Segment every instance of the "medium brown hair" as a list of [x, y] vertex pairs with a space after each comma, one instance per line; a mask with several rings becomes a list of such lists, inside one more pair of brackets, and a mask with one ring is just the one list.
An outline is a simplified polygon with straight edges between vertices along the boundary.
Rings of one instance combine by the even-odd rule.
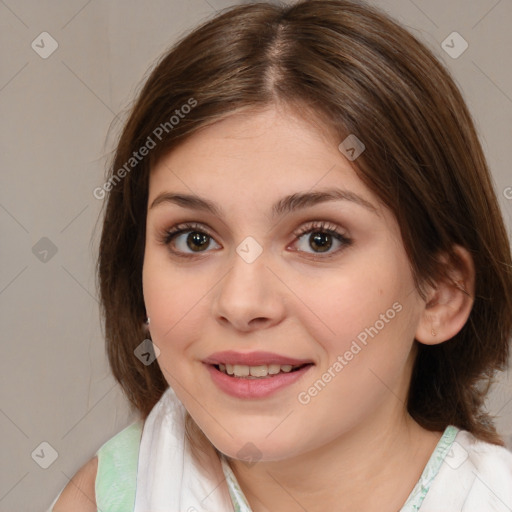
[[[230, 7], [180, 40], [161, 58], [143, 86], [125, 124], [108, 174], [109, 190], [105, 208], [98, 263], [98, 276], [108, 355], [113, 374], [144, 419], [168, 386], [157, 363], [146, 366], [134, 356], [134, 350], [146, 336], [143, 326], [145, 315], [142, 280], [149, 173], [155, 162], [200, 129], [236, 112], [258, 110], [281, 103], [311, 122], [319, 122], [341, 141], [349, 134], [355, 134], [367, 148], [352, 164], [356, 173], [396, 217], [418, 291], [424, 299], [424, 286], [449, 277], [440, 255], [446, 255], [456, 263], [455, 243], [467, 249], [474, 260], [476, 274], [474, 303], [469, 319], [456, 337], [432, 347], [416, 342], [418, 348], [406, 407], [413, 418], [426, 429], [440, 431], [450, 424], [469, 431], [484, 441], [503, 444], [483, 406], [488, 385], [495, 371], [506, 367], [512, 326], [512, 268], [509, 242], [475, 126], [461, 94], [447, 70], [422, 43], [384, 13], [364, 3], [347, 0], [309, 0], [286, 6], [264, 3]], [[141, 161], [130, 161], [135, 151], [147, 144], [148, 136], [157, 143]], [[170, 119], [182, 105], [189, 104], [196, 104], [170, 126]], [[157, 142], [155, 128], [166, 126]]]

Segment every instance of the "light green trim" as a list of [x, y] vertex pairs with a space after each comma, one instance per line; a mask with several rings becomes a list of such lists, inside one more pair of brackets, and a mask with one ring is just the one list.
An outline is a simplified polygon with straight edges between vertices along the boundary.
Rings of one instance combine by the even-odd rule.
[[252, 511], [248, 502], [240, 487], [240, 486], [224, 454], [220, 454], [221, 465], [227, 482], [228, 488], [232, 503], [234, 507], [234, 512], [252, 512]]
[[97, 512], [128, 512], [134, 510], [137, 473], [137, 468], [142, 427], [142, 422], [138, 421], [127, 427], [104, 444], [97, 452], [98, 460], [98, 467], [95, 485]]
[[459, 429], [454, 426], [448, 426], [441, 437], [420, 478], [400, 512], [414, 512], [421, 511], [421, 506], [424, 499], [431, 486], [452, 446]]
[[[451, 448], [459, 429], [453, 426], [448, 426], [445, 430], [429, 460], [419, 480], [413, 489], [400, 512], [418, 512], [425, 497], [433, 481], [437, 475], [443, 462]], [[251, 512], [251, 509], [225, 457], [221, 454], [221, 462], [225, 477], [226, 477], [229, 491], [234, 507], [235, 512]]]

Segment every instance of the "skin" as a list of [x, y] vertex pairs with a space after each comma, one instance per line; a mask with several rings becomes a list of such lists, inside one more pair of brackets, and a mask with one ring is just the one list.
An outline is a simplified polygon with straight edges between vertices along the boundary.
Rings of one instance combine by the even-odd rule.
[[[473, 300], [451, 284], [441, 283], [427, 291], [426, 302], [416, 292], [396, 218], [360, 180], [338, 147], [340, 141], [316, 124], [307, 123], [282, 106], [248, 114], [233, 115], [199, 131], [159, 161], [150, 174], [143, 282], [143, 290], [152, 341], [161, 349], [157, 361], [165, 377], [210, 442], [230, 458], [230, 464], [254, 512], [279, 511], [284, 512], [337, 510], [394, 511], [399, 510], [416, 484], [442, 433], [426, 431], [408, 415], [405, 405], [416, 348], [414, 340], [428, 344], [440, 343], [454, 336], [468, 319]], [[215, 386], [201, 360], [222, 349], [243, 352], [261, 350], [313, 361], [314, 365], [300, 380], [265, 399], [245, 400], [226, 395]], [[365, 199], [374, 209], [346, 200], [325, 202], [270, 220], [272, 204], [289, 194], [324, 190], [333, 187], [348, 190]], [[402, 307], [350, 361], [305, 405], [297, 399], [343, 357], [359, 334], [377, 322], [395, 303]], [[153, 201], [164, 192], [194, 194], [214, 202], [225, 212], [222, 217], [165, 201], [151, 208]], [[314, 244], [312, 221], [325, 221], [351, 242], [345, 245], [328, 236], [322, 240], [333, 242], [326, 253]], [[473, 296], [474, 270], [469, 253], [459, 248], [465, 267], [453, 269], [453, 274]], [[250, 235], [263, 251], [251, 264], [237, 254], [236, 247]], [[164, 244], [165, 233], [183, 221], [202, 224]], [[237, 453], [251, 442], [255, 460], [249, 465]], [[199, 230], [211, 234], [195, 245], [190, 235]], [[81, 510], [70, 499], [60, 510]], [[312, 232], [297, 236], [297, 229], [310, 226]]]
[[95, 481], [97, 470], [97, 457], [94, 457], [77, 471], [77, 472], [62, 492], [58, 500], [54, 506], [51, 512], [97, 512], [95, 496]]
[[[397, 221], [359, 179], [333, 137], [281, 108], [271, 108], [258, 113], [231, 116], [193, 135], [154, 166], [150, 178], [143, 288], [152, 339], [161, 352], [158, 362], [166, 378], [203, 432], [220, 451], [232, 458], [231, 465], [254, 511], [323, 510], [329, 505], [339, 510], [398, 510], [412, 490], [442, 433], [424, 431], [406, 412], [405, 404], [414, 356], [414, 338], [426, 343], [437, 343], [452, 336], [465, 324], [472, 302], [452, 287], [432, 290], [427, 303], [416, 292]], [[226, 395], [214, 385], [201, 360], [218, 350], [269, 351], [311, 361], [315, 364], [302, 379], [265, 399], [245, 400]], [[298, 394], [308, 389], [351, 345], [352, 341], [397, 302], [402, 309], [306, 406], [298, 402]], [[347, 200], [321, 203], [270, 221], [271, 205], [288, 194], [337, 187], [356, 193], [374, 206], [374, 211]], [[333, 244], [327, 253], [319, 252], [310, 232], [299, 239], [293, 233], [309, 222], [324, 220], [352, 241], [346, 246], [330, 238]], [[165, 192], [194, 194], [216, 203], [225, 213], [221, 217], [166, 201], [151, 207], [156, 197]], [[212, 236], [194, 245], [190, 230], [167, 244], [161, 242], [166, 231], [183, 221], [201, 223]], [[262, 247], [262, 255], [248, 264], [234, 249], [249, 235]], [[249, 442], [257, 447], [258, 463], [248, 465], [236, 454]], [[471, 280], [471, 263], [468, 259], [462, 277]]]

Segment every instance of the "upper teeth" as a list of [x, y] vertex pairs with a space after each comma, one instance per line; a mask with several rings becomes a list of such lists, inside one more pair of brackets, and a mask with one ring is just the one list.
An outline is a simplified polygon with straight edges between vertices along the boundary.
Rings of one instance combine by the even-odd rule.
[[265, 377], [270, 374], [271, 375], [277, 374], [281, 371], [286, 372], [290, 372], [294, 366], [290, 365], [282, 365], [276, 364], [252, 366], [243, 365], [219, 364], [219, 368], [222, 372], [239, 377]]

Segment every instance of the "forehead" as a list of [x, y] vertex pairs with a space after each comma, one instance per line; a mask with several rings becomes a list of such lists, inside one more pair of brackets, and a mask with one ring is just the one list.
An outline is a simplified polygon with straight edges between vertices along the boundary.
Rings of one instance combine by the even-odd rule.
[[[272, 195], [289, 193], [293, 189], [300, 191], [331, 187], [349, 188], [355, 193], [373, 196], [358, 177], [347, 158], [339, 151], [337, 138], [326, 130], [319, 129], [317, 124], [310, 123], [286, 111], [270, 109], [257, 113], [233, 115], [198, 131], [158, 161], [150, 173], [150, 204], [155, 195], [167, 187], [189, 193], [194, 193], [204, 196], [226, 196], [263, 201]], [[263, 189], [265, 193], [262, 198], [257, 192]]]

